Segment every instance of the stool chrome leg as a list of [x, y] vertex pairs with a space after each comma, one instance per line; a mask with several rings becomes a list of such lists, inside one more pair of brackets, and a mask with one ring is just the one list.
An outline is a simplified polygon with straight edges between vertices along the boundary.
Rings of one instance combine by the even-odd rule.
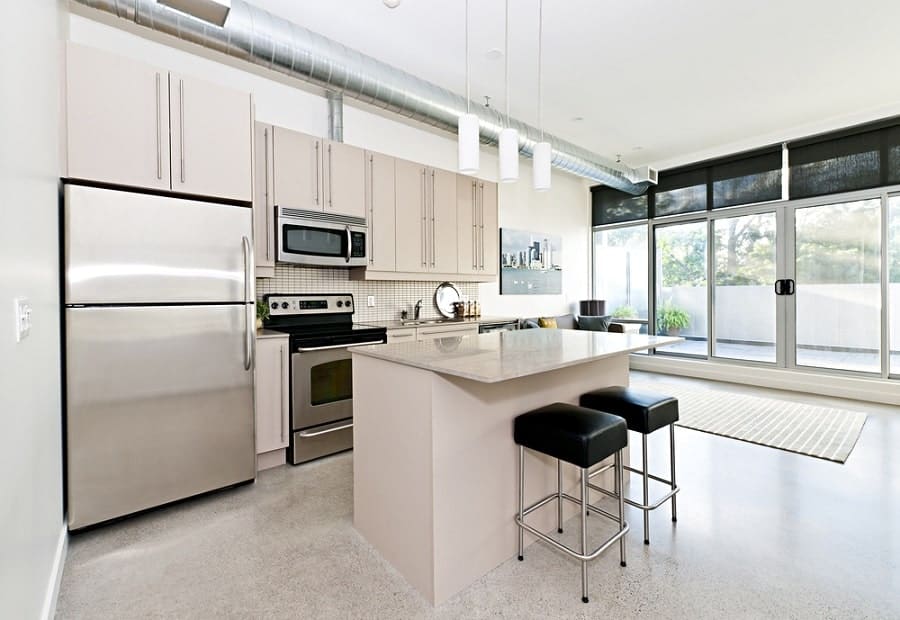
[[558, 527], [557, 529], [558, 533], [563, 533], [562, 525], [563, 515], [562, 478], [561, 460], [557, 459], [558, 488], [557, 491], [557, 507]]
[[[619, 509], [619, 527], [621, 531], [625, 526], [624, 513], [624, 494], [620, 492], [624, 485], [624, 470], [622, 452], [620, 451], [615, 454], [615, 482], [617, 490]], [[620, 537], [620, 565], [625, 568], [626, 565], [625, 536]]]
[[[582, 467], [580, 480], [581, 494], [581, 551], [582, 555], [587, 555], [587, 491], [588, 469]], [[588, 560], [582, 560], [582, 580], [583, 594], [582, 599], [583, 603], [588, 603], [588, 583], [587, 572]]]
[[[670, 476], [672, 490], [676, 489], [675, 460], [675, 437], [674, 424], [670, 424]], [[673, 522], [677, 522], [677, 499], [676, 495], [672, 495], [671, 499], [672, 519]]]
[[[643, 481], [643, 503], [646, 507], [649, 503], [649, 489], [648, 466], [647, 441], [647, 435], [642, 433], [642, 447]], [[649, 545], [649, 510], [643, 509], [644, 531], [644, 543]]]
[[[524, 466], [524, 446], [519, 446], [519, 488], [518, 492], [519, 506], [519, 521], [523, 523], [524, 517], [524, 481], [525, 477]], [[518, 560], [523, 562], [524, 533], [524, 529], [520, 527], [518, 532], [519, 536], [518, 541]]]

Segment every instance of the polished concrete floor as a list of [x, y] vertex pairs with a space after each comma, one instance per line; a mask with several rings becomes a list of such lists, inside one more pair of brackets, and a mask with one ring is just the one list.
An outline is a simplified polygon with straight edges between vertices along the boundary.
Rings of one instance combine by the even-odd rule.
[[[637, 373], [643, 380], [684, 381], [709, 387], [865, 410], [871, 415], [847, 464], [841, 465], [690, 430], [678, 428], [679, 521], [674, 527], [664, 506], [651, 517], [651, 546], [642, 545], [640, 512], [629, 509], [628, 567], [620, 568], [615, 550], [590, 564], [591, 603], [580, 602], [580, 566], [544, 545], [529, 546], [524, 563], [511, 559], [438, 608], [431, 608], [352, 528], [352, 454], [343, 454], [301, 467], [284, 467], [262, 473], [257, 483], [160, 510], [71, 538], [57, 611], [60, 618], [513, 618], [900, 618], [900, 411], [892, 407]], [[668, 466], [664, 435], [651, 438], [651, 465]], [[590, 535], [602, 536], [612, 528], [603, 518], [591, 517]], [[574, 536], [577, 529], [572, 522], [563, 537]]]

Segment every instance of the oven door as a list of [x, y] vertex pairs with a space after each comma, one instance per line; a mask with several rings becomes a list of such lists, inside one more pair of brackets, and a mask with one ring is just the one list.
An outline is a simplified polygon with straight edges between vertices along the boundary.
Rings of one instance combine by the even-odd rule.
[[349, 267], [366, 265], [366, 227], [327, 219], [329, 218], [313, 219], [286, 216], [279, 212], [278, 261], [317, 266]]
[[292, 430], [295, 431], [352, 417], [352, 365], [350, 351], [344, 346], [336, 348], [320, 348], [298, 349], [292, 356], [292, 403], [291, 414]]

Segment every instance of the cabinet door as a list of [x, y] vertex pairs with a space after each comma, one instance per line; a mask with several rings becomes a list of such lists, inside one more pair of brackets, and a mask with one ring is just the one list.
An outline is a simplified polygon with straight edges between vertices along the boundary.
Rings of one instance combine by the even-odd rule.
[[426, 194], [426, 168], [419, 164], [402, 160], [395, 160], [396, 220], [396, 269], [400, 272], [425, 272], [429, 263], [426, 254], [426, 222]]
[[321, 211], [325, 200], [322, 180], [323, 172], [323, 140], [277, 126], [273, 130], [273, 203], [276, 208], [283, 207], [316, 211]]
[[479, 331], [478, 323], [462, 326], [441, 326], [422, 328], [417, 328], [417, 341], [428, 340], [440, 338], [461, 337], [473, 335], [478, 335]]
[[437, 169], [430, 169], [429, 173], [430, 177], [431, 214], [430, 245], [430, 270], [439, 273], [456, 273], [458, 265], [457, 240], [457, 182], [455, 173]]
[[67, 177], [140, 187], [169, 190], [170, 186], [168, 74], [166, 70], [100, 51], [69, 43], [67, 48], [66, 103], [67, 146]]
[[496, 183], [481, 181], [478, 182], [480, 221], [479, 235], [480, 239], [480, 259], [478, 264], [480, 273], [494, 275], [498, 274], [499, 256], [499, 231], [498, 208], [498, 187]]
[[289, 347], [287, 338], [263, 338], [257, 340], [256, 353], [255, 386], [256, 430], [256, 448], [258, 454], [287, 447], [288, 443], [288, 431]]
[[463, 175], [457, 175], [457, 273], [464, 274], [475, 274], [478, 270], [478, 256], [480, 252], [479, 219], [476, 211], [478, 203], [478, 181], [469, 176]]
[[[256, 122], [254, 134], [254, 196], [253, 203], [254, 225], [255, 263], [257, 270], [257, 277], [267, 270], [274, 271], [275, 255], [274, 208], [271, 191], [272, 179], [272, 158], [273, 126]], [[274, 275], [272, 272], [264, 275]]]
[[415, 328], [409, 328], [405, 329], [391, 329], [387, 331], [387, 342], [388, 344], [400, 342], [408, 342], [416, 340], [417, 333]]
[[366, 152], [366, 182], [368, 234], [369, 245], [368, 252], [368, 265], [370, 269], [381, 271], [392, 271], [396, 270], [395, 229], [395, 161], [393, 157], [371, 152]]
[[199, 195], [246, 201], [252, 201], [252, 107], [250, 94], [183, 75], [170, 74], [169, 92], [172, 117], [172, 190]]
[[356, 147], [338, 142], [326, 141], [325, 146], [325, 173], [324, 180], [326, 200], [324, 204], [324, 210], [328, 212], [362, 218], [366, 218], [365, 187], [365, 151]]

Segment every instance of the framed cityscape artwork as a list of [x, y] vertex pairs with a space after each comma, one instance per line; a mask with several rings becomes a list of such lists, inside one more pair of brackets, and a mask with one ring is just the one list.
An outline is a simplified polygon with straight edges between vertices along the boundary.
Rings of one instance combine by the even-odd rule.
[[561, 236], [503, 228], [500, 235], [500, 293], [506, 295], [537, 295], [562, 294], [562, 259]]

